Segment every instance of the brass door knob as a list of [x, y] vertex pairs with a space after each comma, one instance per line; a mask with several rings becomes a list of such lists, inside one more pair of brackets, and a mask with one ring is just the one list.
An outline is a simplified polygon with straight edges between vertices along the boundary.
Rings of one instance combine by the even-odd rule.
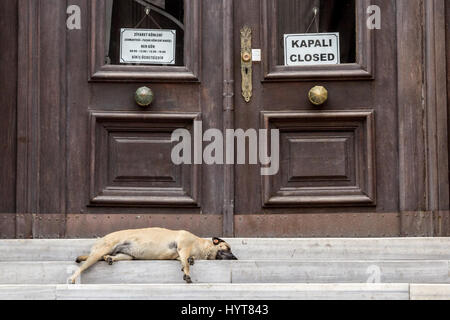
[[310, 90], [308, 96], [311, 103], [317, 106], [324, 104], [328, 99], [328, 92], [326, 88], [322, 86], [316, 86]]
[[142, 107], [146, 107], [150, 106], [153, 101], [154, 97], [154, 95], [153, 91], [149, 88], [144, 86], [138, 89], [137, 90], [135, 94], [135, 100], [138, 105]]
[[248, 52], [244, 52], [242, 56], [243, 63], [244, 62], [250, 62], [252, 57], [250, 53]]

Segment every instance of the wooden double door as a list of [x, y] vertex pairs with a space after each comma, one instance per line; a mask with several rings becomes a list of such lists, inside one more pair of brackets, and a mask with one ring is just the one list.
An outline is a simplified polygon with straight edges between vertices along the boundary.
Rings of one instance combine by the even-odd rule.
[[[15, 230], [15, 237], [94, 237], [119, 229], [155, 226], [189, 230], [203, 236], [218, 235], [244, 237], [350, 237], [446, 234], [448, 225], [448, 170], [440, 166], [434, 173], [435, 181], [426, 180], [430, 171], [427, 160], [444, 155], [429, 149], [431, 137], [423, 132], [422, 76], [430, 81], [439, 75], [426, 75], [422, 48], [427, 45], [416, 35], [417, 17], [424, 12], [439, 12], [445, 1], [435, 1], [433, 8], [418, 1], [222, 0], [149, 1], [75, 0], [70, 3], [55, 0], [23, 1], [26, 10], [19, 10], [18, 134]], [[285, 34], [339, 33], [339, 64], [287, 66], [285, 62]], [[173, 44], [173, 60], [165, 64], [125, 62], [122, 33], [124, 29], [172, 30], [176, 37]], [[173, 162], [174, 132], [178, 128], [191, 134], [192, 162], [179, 165]], [[223, 161], [215, 150], [216, 162], [211, 164], [202, 157], [221, 137], [204, 135], [210, 128], [223, 133]], [[234, 139], [235, 149], [227, 148], [227, 131], [246, 132], [245, 161], [238, 163], [240, 141]], [[263, 175], [259, 151], [256, 163], [250, 160], [255, 149], [272, 151], [273, 175]], [[135, 102], [135, 91], [145, 85], [155, 94], [152, 104], [143, 108]], [[329, 99], [318, 107], [309, 101], [308, 94], [315, 85], [327, 89]], [[369, 27], [368, 21], [376, 11], [367, 11], [374, 3], [381, 13], [381, 29]], [[262, 139], [264, 130], [278, 132], [278, 140]], [[250, 40], [250, 60], [242, 54]], [[435, 102], [423, 107], [433, 115]], [[430, 22], [440, 26], [440, 15]]]

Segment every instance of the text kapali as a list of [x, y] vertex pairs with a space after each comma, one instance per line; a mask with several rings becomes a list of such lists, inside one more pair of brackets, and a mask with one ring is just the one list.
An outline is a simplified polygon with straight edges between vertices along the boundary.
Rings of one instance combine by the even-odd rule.
[[[313, 54], [292, 54], [289, 58], [291, 62], [319, 62], [334, 61], [336, 57], [334, 53], [317, 53]], [[328, 48], [333, 46], [333, 39], [328, 39], [316, 40], [310, 39], [312, 40], [292, 40], [292, 48]]]

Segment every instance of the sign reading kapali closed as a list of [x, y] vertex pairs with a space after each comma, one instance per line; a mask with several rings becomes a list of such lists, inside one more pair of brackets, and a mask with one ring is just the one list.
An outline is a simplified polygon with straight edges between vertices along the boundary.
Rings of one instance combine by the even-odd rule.
[[176, 56], [176, 30], [157, 30], [135, 29], [121, 29], [121, 46], [120, 59], [121, 63], [152, 64], [156, 64], [171, 65], [175, 64]]
[[313, 33], [309, 34], [288, 34], [284, 35], [285, 66], [291, 66], [321, 65], [330, 64], [340, 64], [340, 50], [339, 33]]

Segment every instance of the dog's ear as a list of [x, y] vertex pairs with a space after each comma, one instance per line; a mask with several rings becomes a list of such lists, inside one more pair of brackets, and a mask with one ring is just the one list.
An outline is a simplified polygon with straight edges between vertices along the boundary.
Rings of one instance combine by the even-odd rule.
[[225, 241], [219, 238], [215, 237], [212, 239], [214, 245], [218, 245], [223, 242], [225, 242]]

